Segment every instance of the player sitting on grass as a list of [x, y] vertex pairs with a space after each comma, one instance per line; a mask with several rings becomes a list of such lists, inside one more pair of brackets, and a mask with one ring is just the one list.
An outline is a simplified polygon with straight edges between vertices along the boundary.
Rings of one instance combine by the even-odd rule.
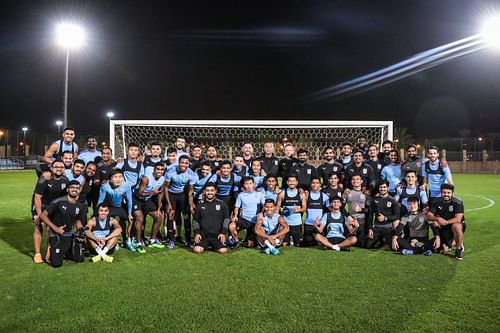
[[254, 189], [254, 179], [248, 176], [243, 178], [242, 183], [244, 191], [239, 194], [236, 200], [231, 223], [230, 222], [229, 229], [231, 235], [235, 242], [234, 247], [235, 250], [241, 247], [241, 244], [238, 238], [239, 231], [246, 230], [246, 235], [247, 245], [250, 249], [254, 246], [255, 238], [255, 231], [254, 229], [258, 214], [259, 214], [265, 201], [265, 197], [263, 193]]
[[97, 216], [90, 219], [87, 223], [85, 233], [87, 236], [87, 242], [92, 253], [97, 254], [89, 260], [95, 263], [103, 260], [110, 263], [113, 262], [113, 258], [107, 254], [112, 254], [115, 248], [122, 231], [118, 221], [110, 216], [109, 207], [105, 204], [101, 204], [98, 208], [98, 212]]
[[264, 212], [258, 214], [257, 221], [255, 227], [255, 234], [257, 235], [257, 239], [261, 247], [265, 248], [264, 253], [268, 254], [279, 255], [278, 247], [281, 245], [285, 236], [288, 232], [289, 228], [283, 217], [276, 212], [276, 205], [274, 199], [265, 199]]
[[225, 244], [226, 239], [225, 236], [228, 230], [229, 218], [229, 212], [227, 206], [223, 201], [216, 198], [216, 185], [213, 183], [207, 183], [204, 188], [203, 193], [203, 199], [200, 200], [196, 206], [193, 217], [193, 228], [195, 234], [193, 252], [198, 254], [203, 252], [209, 247], [221, 254], [227, 253], [227, 248]]
[[357, 243], [356, 231], [359, 225], [352, 217], [348, 215], [341, 209], [342, 205], [342, 199], [339, 197], [333, 197], [330, 201], [330, 212], [323, 214], [322, 217], [315, 220], [314, 225], [317, 231], [315, 235], [315, 240], [326, 249], [331, 249], [337, 251], [350, 251], [350, 247]]
[[[440, 237], [437, 229], [427, 219], [424, 212], [419, 209], [419, 197], [409, 197], [407, 201], [408, 211], [400, 220], [400, 222], [396, 229], [395, 234], [392, 239], [392, 249], [395, 251], [400, 251], [404, 255], [422, 254], [426, 256], [431, 256], [433, 251], [440, 247]], [[430, 224], [435, 237], [429, 240], [429, 226]], [[408, 232], [410, 235], [403, 235]]]
[[454, 190], [454, 186], [450, 184], [441, 184], [441, 197], [435, 200], [427, 212], [427, 218], [432, 221], [434, 226], [439, 228], [439, 234], [441, 238], [442, 249], [442, 253], [446, 254], [452, 245], [453, 239], [456, 244], [456, 252], [453, 259], [462, 260], [463, 258], [464, 245], [463, 247], [464, 234], [466, 227], [464, 220], [464, 206], [461, 200], [453, 196]]

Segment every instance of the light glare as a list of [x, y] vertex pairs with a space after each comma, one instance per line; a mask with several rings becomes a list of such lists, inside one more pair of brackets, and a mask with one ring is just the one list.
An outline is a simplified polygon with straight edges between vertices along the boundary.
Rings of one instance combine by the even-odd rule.
[[107, 114], [106, 114], [108, 118], [113, 118], [114, 116], [114, 112], [107, 112]]
[[499, 15], [488, 18], [483, 25], [481, 34], [486, 43], [495, 48], [500, 50], [500, 15]]
[[82, 28], [76, 24], [68, 23], [62, 23], [57, 26], [57, 32], [56, 34], [57, 38], [57, 42], [61, 47], [69, 49], [75, 49], [80, 47], [84, 44], [85, 40], [85, 34]]

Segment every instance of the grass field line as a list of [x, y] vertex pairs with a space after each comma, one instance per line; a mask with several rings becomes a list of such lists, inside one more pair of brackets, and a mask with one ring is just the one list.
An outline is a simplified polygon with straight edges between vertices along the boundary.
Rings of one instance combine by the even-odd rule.
[[485, 197], [485, 196], [469, 194], [465, 193], [456, 193], [458, 194], [473, 197], [479, 198], [484, 200], [488, 202], [488, 204], [487, 205], [476, 208], [473, 208], [465, 209], [466, 212], [472, 211], [476, 211], [486, 209], [493, 207], [496, 203], [493, 199]]

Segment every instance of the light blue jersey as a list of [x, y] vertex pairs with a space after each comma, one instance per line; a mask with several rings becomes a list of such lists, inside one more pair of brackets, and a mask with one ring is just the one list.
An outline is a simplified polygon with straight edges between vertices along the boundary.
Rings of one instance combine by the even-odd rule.
[[348, 219], [343, 213], [339, 212], [328, 212], [323, 215], [321, 219], [321, 224], [325, 226], [324, 233], [328, 239], [333, 237], [340, 238], [345, 238], [345, 227], [349, 224]]
[[212, 176], [212, 174], [208, 174], [206, 177], [201, 177], [199, 173], [195, 174], [195, 180], [193, 196], [197, 201], [199, 199], [202, 193], [203, 189], [205, 185], [209, 180]]
[[422, 165], [422, 176], [427, 177], [428, 181], [429, 196], [433, 198], [441, 196], [441, 191], [440, 186], [443, 184], [448, 182], [447, 180], [452, 177], [451, 171], [449, 166], [441, 167], [439, 159], [434, 164], [430, 160]]
[[236, 200], [235, 207], [240, 208], [241, 210], [241, 218], [253, 223], [256, 223], [258, 213], [260, 212], [265, 202], [265, 198], [263, 193], [256, 191], [251, 192], [243, 192], [239, 193]]
[[276, 234], [279, 230], [279, 219], [280, 215], [278, 213], [274, 213], [270, 218], [267, 214], [263, 214], [263, 221], [262, 226], [264, 231], [267, 235], [271, 235]]
[[217, 197], [225, 197], [231, 195], [232, 192], [238, 192], [238, 186], [241, 181], [241, 177], [232, 173], [229, 177], [224, 177], [220, 175], [215, 174], [211, 177], [209, 181], [215, 183], [217, 187]]
[[266, 190], [264, 193], [265, 197], [265, 199], [272, 199], [276, 204], [277, 202], [278, 194], [280, 194], [273, 191]]
[[389, 182], [389, 187], [388, 191], [391, 192], [396, 192], [396, 188], [399, 183], [400, 185], [401, 179], [401, 168], [400, 164], [389, 164], [385, 166], [384, 166], [381, 172], [381, 177]]
[[122, 170], [125, 181], [130, 185], [132, 189], [136, 188], [141, 178], [144, 174], [144, 168], [143, 164], [139, 161], [131, 161], [126, 158], [123, 162], [117, 163], [116, 168], [120, 169]]
[[166, 175], [165, 181], [169, 183], [168, 192], [178, 194], [184, 192], [186, 185], [191, 186], [195, 186], [196, 180], [195, 173], [191, 169], [187, 168], [184, 172], [179, 172], [178, 168], [172, 172], [168, 172]]
[[302, 213], [293, 211], [294, 206], [297, 207], [302, 207], [302, 201], [298, 189], [294, 189], [292, 190], [287, 188], [284, 191], [283, 201], [281, 207], [282, 205], [282, 214], [286, 222], [290, 226], [300, 226], [302, 223]]
[[68, 177], [68, 181], [76, 180], [77, 181], [83, 186], [85, 182], [85, 178], [82, 174], [76, 177], [73, 173], [71, 169], [65, 169], [65, 175], [67, 179]]
[[325, 209], [327, 209], [329, 204], [329, 197], [325, 193], [321, 192], [314, 192], [310, 191], [307, 200], [307, 204], [306, 217], [305, 224], [312, 225], [317, 218], [321, 219]]
[[85, 149], [80, 152], [79, 151], [78, 159], [80, 159], [84, 161], [85, 163], [86, 166], [88, 162], [94, 162], [95, 158], [101, 156], [101, 152], [97, 150], [92, 151], [87, 149]]
[[99, 194], [98, 205], [104, 202], [109, 202], [111, 207], [121, 207], [125, 199], [127, 206], [127, 211], [129, 216], [133, 215], [132, 214], [132, 208], [133, 204], [132, 197], [132, 191], [131, 187], [128, 183], [124, 182], [118, 187], [112, 187], [110, 182], [102, 185], [101, 185]]
[[253, 175], [249, 175], [253, 180], [254, 186], [254, 190], [260, 189], [264, 187], [264, 183], [263, 183], [265, 176], [263, 176], [257, 175], [259, 176]]
[[[150, 193], [154, 190], [158, 190], [161, 188], [165, 181], [165, 176], [161, 176], [157, 179], [152, 175], [154, 174], [147, 174], [143, 177], [147, 177], [148, 181], [148, 183], [144, 191], [146, 195], [142, 197], [140, 197], [141, 199], [146, 201], [151, 199], [152, 195], [148, 195], [148, 193]], [[137, 192], [136, 190], [136, 194], [137, 196]]]
[[418, 198], [420, 203], [420, 207], [422, 207], [422, 205], [427, 205], [428, 201], [427, 195], [425, 191], [420, 191], [416, 186], [415, 188], [401, 187], [398, 191], [396, 196], [395, 199], [399, 202], [400, 202], [402, 206], [408, 208], [408, 199], [411, 197], [416, 197]]

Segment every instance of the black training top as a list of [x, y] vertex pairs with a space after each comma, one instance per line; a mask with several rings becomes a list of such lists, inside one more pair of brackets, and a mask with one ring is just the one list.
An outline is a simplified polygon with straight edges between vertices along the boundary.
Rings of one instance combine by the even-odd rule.
[[202, 234], [208, 237], [216, 237], [222, 233], [227, 233], [229, 221], [229, 214], [227, 205], [221, 200], [215, 199], [210, 202], [202, 200], [196, 205], [195, 211], [193, 217], [193, 227], [195, 234]]

